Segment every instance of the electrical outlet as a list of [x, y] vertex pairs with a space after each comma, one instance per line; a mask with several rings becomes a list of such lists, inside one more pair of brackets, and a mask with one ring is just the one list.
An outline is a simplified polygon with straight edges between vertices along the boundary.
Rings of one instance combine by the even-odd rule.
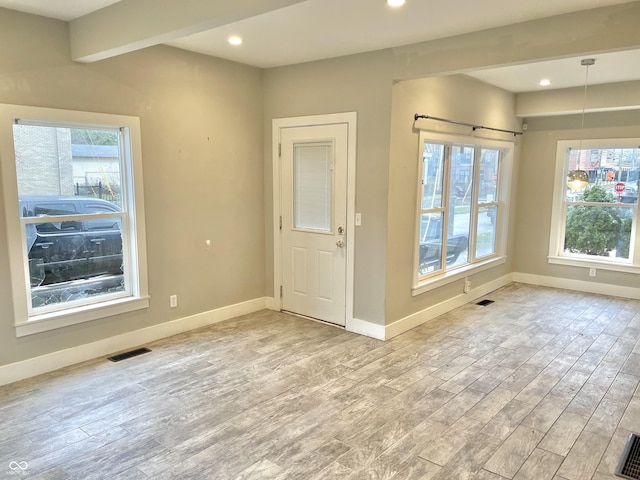
[[171, 295], [170, 298], [170, 308], [176, 308], [178, 304], [177, 295]]
[[464, 282], [463, 293], [469, 293], [471, 289], [471, 283], [469, 279], [467, 278], [465, 278]]
[[596, 275], [596, 268], [593, 268], [593, 267], [589, 269], [589, 276], [591, 277], [595, 277]]

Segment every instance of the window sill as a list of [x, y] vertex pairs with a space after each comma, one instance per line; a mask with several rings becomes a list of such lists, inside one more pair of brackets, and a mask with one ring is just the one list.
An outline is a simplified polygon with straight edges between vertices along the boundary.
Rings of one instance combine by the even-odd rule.
[[149, 307], [149, 296], [142, 297], [128, 297], [65, 310], [56, 312], [43, 314], [31, 317], [28, 321], [15, 324], [17, 338], [18, 337], [26, 336], [56, 329], [78, 324], [111, 316], [142, 309]]
[[500, 257], [496, 257], [457, 269], [427, 280], [421, 282], [412, 288], [412, 296], [416, 296], [426, 292], [446, 285], [462, 279], [467, 276], [472, 275], [505, 263], [506, 259], [505, 255]]
[[548, 263], [568, 266], [588, 268], [593, 268], [633, 274], [640, 274], [640, 266], [635, 265], [628, 263], [616, 263], [593, 259], [575, 258], [560, 256], [548, 256]]

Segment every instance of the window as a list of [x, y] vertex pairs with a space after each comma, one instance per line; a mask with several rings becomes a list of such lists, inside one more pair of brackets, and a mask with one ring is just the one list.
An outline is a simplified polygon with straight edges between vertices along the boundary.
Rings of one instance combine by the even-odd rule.
[[18, 336], [34, 333], [142, 308], [148, 307], [139, 129], [139, 120], [133, 117], [4, 105], [0, 105], [0, 149], [16, 329]]
[[494, 264], [504, 258], [504, 233], [506, 229], [506, 201], [508, 187], [503, 180], [506, 170], [510, 170], [512, 143], [478, 139], [473, 137], [454, 138], [423, 131], [420, 137], [420, 167], [418, 189], [418, 205], [414, 284], [414, 295], [440, 284], [443, 279], [453, 280], [479, 267]]
[[[638, 226], [638, 192], [640, 185], [640, 139], [583, 140], [581, 150], [578, 142], [566, 141], [558, 142], [549, 259], [552, 263], [640, 273], [640, 230]], [[585, 170], [589, 177], [589, 185], [582, 191], [573, 191], [566, 186], [565, 179], [568, 172], [577, 169]]]

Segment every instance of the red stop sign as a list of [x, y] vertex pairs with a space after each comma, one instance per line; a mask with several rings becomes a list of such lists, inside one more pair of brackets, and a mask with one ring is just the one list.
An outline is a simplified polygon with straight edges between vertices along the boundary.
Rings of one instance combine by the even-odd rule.
[[620, 193], [624, 192], [625, 188], [625, 184], [621, 182], [618, 182], [614, 187], [616, 193]]

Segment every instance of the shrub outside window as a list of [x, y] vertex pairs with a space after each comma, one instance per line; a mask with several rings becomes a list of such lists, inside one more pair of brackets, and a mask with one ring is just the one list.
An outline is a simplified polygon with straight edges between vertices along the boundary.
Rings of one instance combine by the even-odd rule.
[[34, 333], [148, 306], [144, 238], [138, 118], [3, 105], [0, 109], [0, 128], [3, 177], [16, 327], [18, 335]]
[[[550, 263], [591, 266], [622, 271], [634, 271], [634, 267], [640, 267], [640, 256], [638, 250], [638, 192], [640, 185], [640, 139], [621, 140], [591, 140], [583, 143], [583, 148], [579, 150], [574, 142], [559, 142], [556, 170], [556, 183], [549, 257]], [[585, 170], [589, 177], [589, 185], [583, 191], [573, 191], [563, 182], [568, 172], [576, 169]]]

